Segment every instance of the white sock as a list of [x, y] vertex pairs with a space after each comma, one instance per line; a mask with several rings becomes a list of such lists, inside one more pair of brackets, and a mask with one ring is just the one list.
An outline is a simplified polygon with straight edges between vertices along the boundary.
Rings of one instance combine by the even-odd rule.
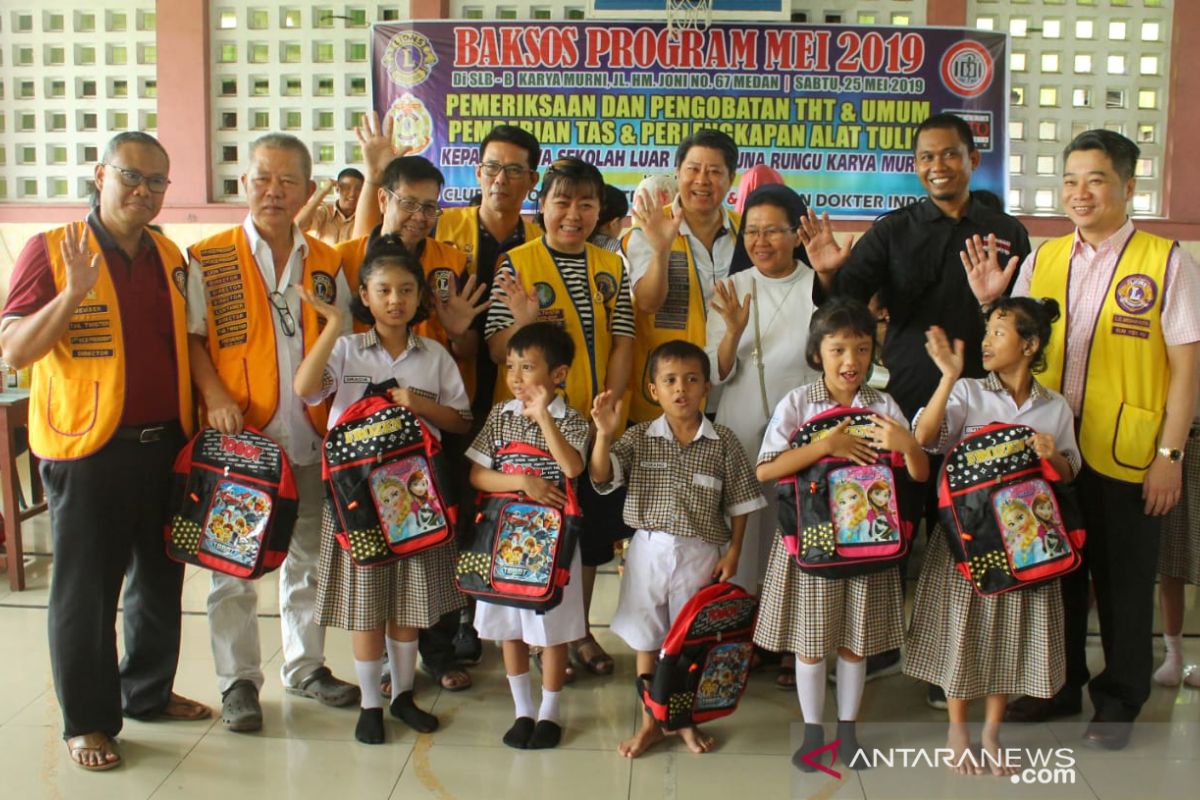
[[418, 650], [418, 641], [404, 642], [387, 637], [386, 640], [392, 684], [392, 700], [405, 692], [413, 690]]
[[538, 713], [538, 721], [547, 720], [557, 724], [559, 721], [559, 702], [561, 691], [552, 691], [543, 687], [541, 704]]
[[515, 708], [515, 716], [519, 718], [524, 717], [533, 718], [535, 713], [532, 697], [530, 672], [517, 675], [507, 675]]
[[366, 661], [355, 659], [355, 668], [361, 692], [361, 698], [360, 707], [366, 709], [383, 707], [383, 700], [380, 688], [380, 677], [383, 661], [382, 656], [374, 660]]
[[838, 721], [853, 721], [857, 718], [864, 690], [866, 671], [866, 658], [853, 662], [839, 656], [837, 660], [837, 685], [836, 689], [837, 695]]
[[825, 661], [821, 660], [814, 664], [807, 664], [796, 656], [795, 663], [796, 689], [804, 720], [808, 724], [821, 724], [825, 699], [826, 666]]

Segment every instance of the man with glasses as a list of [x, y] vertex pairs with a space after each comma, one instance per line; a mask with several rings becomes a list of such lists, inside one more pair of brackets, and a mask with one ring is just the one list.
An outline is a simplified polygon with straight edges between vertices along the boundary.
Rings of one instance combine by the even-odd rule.
[[[161, 530], [169, 517], [170, 474], [175, 455], [191, 432], [193, 412], [184, 292], [187, 261], [175, 245], [148, 227], [161, 208], [168, 184], [169, 159], [161, 144], [147, 133], [127, 132], [112, 138], [95, 170], [96, 202], [87, 218], [33, 237], [17, 259], [0, 328], [0, 347], [11, 366], [33, 365], [29, 421], [30, 447], [39, 456], [51, 514], [54, 562], [49, 601], [50, 658], [70, 759], [85, 770], [105, 770], [121, 764], [112, 739], [122, 730], [122, 718], [192, 720], [210, 717], [208, 707], [172, 693], [179, 652], [183, 566], [166, 558]], [[124, 659], [118, 664], [115, 624], [124, 579]]]
[[[486, 290], [467, 273], [465, 253], [450, 245], [428, 237], [442, 212], [437, 202], [445, 179], [442, 173], [427, 159], [417, 156], [403, 156], [392, 160], [383, 171], [376, 197], [383, 221], [369, 234], [338, 245], [347, 281], [353, 290], [357, 290], [359, 269], [371, 244], [380, 236], [398, 236], [407, 250], [418, 258], [424, 270], [432, 301], [429, 318], [415, 327], [414, 332], [440, 342], [455, 356], [469, 393], [475, 382], [473, 360], [478, 350], [479, 338], [472, 326], [473, 319], [489, 305], [479, 302]], [[419, 650], [424, 666], [445, 690], [459, 691], [470, 688], [472, 679], [466, 670], [457, 665], [453, 641], [460, 622], [460, 612], [454, 610], [433, 627], [422, 629], [419, 635]], [[444, 437], [449, 457], [458, 459], [465, 445], [460, 438], [447, 433]], [[464, 479], [456, 494], [461, 502], [470, 502], [469, 489]], [[465, 463], [450, 472], [456, 478], [466, 477]], [[465, 506], [461, 514], [471, 518]]]
[[[299, 497], [299, 514], [287, 557], [278, 573], [283, 650], [282, 681], [288, 691], [336, 707], [358, 703], [358, 688], [335, 678], [324, 664], [324, 630], [315, 621], [320, 512], [324, 494], [320, 471], [321, 442], [327, 427], [325, 406], [306, 406], [292, 389], [293, 375], [316, 340], [323, 324], [310, 304], [301, 305], [295, 286], [301, 284], [323, 300], [348, 309], [349, 295], [336, 250], [301, 231], [293, 219], [313, 191], [310, 154], [304, 144], [292, 135], [272, 133], [251, 143], [249, 168], [241, 178], [250, 209], [243, 223], [189, 247], [188, 314], [192, 375], [203, 405], [203, 421], [224, 433], [235, 434], [246, 424], [259, 429], [282, 445], [293, 465]], [[214, 572], [208, 602], [212, 647], [222, 699], [222, 722], [232, 731], [253, 731], [263, 727], [258, 695], [263, 683], [257, 614], [257, 583]]]
[[[355, 225], [355, 214], [360, 195], [364, 187], [364, 177], [361, 171], [352, 167], [347, 167], [338, 173], [336, 181], [327, 181], [309, 200], [297, 215], [295, 221], [298, 226], [328, 244], [333, 245], [351, 239]], [[333, 204], [324, 203], [325, 197], [336, 188], [337, 197]]]

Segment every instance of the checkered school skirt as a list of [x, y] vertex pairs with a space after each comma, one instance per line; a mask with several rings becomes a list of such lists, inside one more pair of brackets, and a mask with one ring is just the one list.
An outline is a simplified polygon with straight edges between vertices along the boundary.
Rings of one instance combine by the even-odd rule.
[[1183, 482], [1181, 499], [1177, 506], [1168, 514], [1163, 523], [1158, 570], [1159, 574], [1183, 579], [1192, 585], [1200, 585], [1200, 436], [1190, 436], [1183, 462]]
[[403, 560], [379, 566], [361, 567], [353, 563], [349, 554], [335, 540], [336, 527], [331, 507], [326, 502], [322, 517], [317, 605], [317, 624], [351, 630], [374, 630], [389, 621], [405, 627], [428, 628], [444, 614], [464, 607], [465, 598], [454, 585], [454, 567], [455, 549], [452, 543], [426, 550]]
[[903, 594], [898, 570], [894, 568], [873, 574], [843, 579], [828, 579], [802, 572], [786, 549], [777, 530], [769, 557], [754, 639], [759, 646], [774, 652], [794, 653], [806, 659], [823, 658], [842, 646], [859, 656], [868, 656], [901, 647], [903, 639]]
[[1061, 587], [1058, 580], [992, 597], [980, 597], [955, 568], [941, 524], [932, 532], [914, 598], [912, 619], [906, 642], [904, 673], [943, 688], [948, 698], [969, 700], [1000, 693], [1049, 698], [1065, 683], [1065, 657]]

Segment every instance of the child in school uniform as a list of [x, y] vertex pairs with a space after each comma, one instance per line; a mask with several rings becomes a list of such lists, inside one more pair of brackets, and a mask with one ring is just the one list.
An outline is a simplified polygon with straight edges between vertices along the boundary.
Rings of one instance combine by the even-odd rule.
[[[838, 580], [802, 572], [778, 535], [770, 552], [754, 640], [760, 647], [777, 652], [795, 653], [796, 688], [805, 723], [804, 741], [792, 761], [802, 772], [815, 770], [800, 757], [824, 746], [823, 716], [826, 678], [826, 656], [837, 650], [837, 756], [844, 765], [857, 769], [867, 766], [862, 759], [854, 759], [859, 750], [855, 725], [865, 685], [866, 657], [900, 647], [903, 633], [903, 595], [898, 568]], [[821, 379], [792, 391], [779, 402], [770, 421], [758, 457], [757, 478], [770, 482], [796, 473], [829, 456], [847, 458], [859, 463], [874, 463], [878, 449], [902, 452], [910, 478], [923, 482], [928, 476], [928, 459], [911, 434], [901, 408], [890, 396], [866, 385], [874, 351], [876, 319], [862, 302], [841, 298], [828, 301], [813, 314], [806, 343], [806, 357], [811, 368], [822, 371]], [[840, 406], [872, 409], [876, 414], [865, 439], [846, 434], [844, 422], [827, 437], [792, 450], [789, 440], [796, 430], [814, 416]]]
[[[1003, 758], [999, 735], [1008, 693], [1049, 699], [1066, 682], [1062, 595], [1058, 580], [992, 597], [980, 597], [956, 569], [940, 524], [931, 534], [915, 595], [906, 651], [904, 673], [945, 689], [949, 715], [948, 747], [954, 752], [948, 767], [957, 774], [1011, 774], [1015, 768]], [[982, 348], [983, 364], [990, 374], [983, 379], [961, 379], [964, 347], [960, 339], [951, 347], [943, 330], [934, 326], [927, 334], [927, 351], [944, 376], [927, 405], [917, 413], [914, 424], [917, 439], [931, 452], [947, 452], [965, 435], [992, 422], [1021, 423], [1039, 432], [1029, 440], [1037, 455], [1048, 460], [1065, 480], [1070, 480], [1082, 463], [1075, 438], [1072, 412], [1062, 396], [1040, 385], [1033, 375], [1045, 365], [1044, 351], [1059, 310], [1056, 301], [1003, 297], [989, 308]], [[965, 721], [970, 700], [986, 696], [983, 753], [975, 755]]]
[[[472, 486], [484, 492], [520, 492], [536, 502], [562, 508], [567, 496], [553, 483], [537, 475], [505, 473], [494, 467], [496, 455], [505, 445], [522, 442], [552, 454], [567, 481], [583, 473], [589, 429], [586, 419], [555, 393], [558, 386], [564, 385], [575, 351], [570, 335], [551, 323], [533, 323], [522, 327], [508, 340], [505, 379], [515, 399], [495, 405], [465, 457], [472, 462], [470, 478]], [[507, 745], [519, 749], [554, 748], [562, 738], [559, 698], [566, 676], [569, 643], [585, 637], [580, 551], [577, 547], [571, 562], [570, 577], [560, 604], [544, 613], [478, 601], [474, 623], [481, 638], [500, 642], [517, 719], [501, 740]], [[529, 668], [531, 645], [542, 648], [542, 699], [535, 723]]]
[[[634, 426], [613, 442], [620, 420], [620, 397], [607, 391], [597, 397], [591, 409], [596, 435], [588, 470], [596, 490], [604, 495], [622, 484], [628, 487], [623, 519], [637, 531], [631, 541], [611, 629], [635, 650], [638, 675], [653, 674], [656, 656], [676, 615], [695, 593], [714, 580], [728, 580], [736, 573], [748, 515], [765, 505], [759, 484], [734, 432], [708, 421], [700, 409], [710, 388], [710, 361], [702, 348], [680, 339], [659, 345], [648, 357], [649, 391], [664, 413], [655, 420]], [[641, 726], [634, 736], [619, 745], [618, 752], [631, 759], [664, 738], [664, 732], [643, 708]], [[679, 731], [690, 750], [700, 754], [711, 749], [715, 741], [694, 726]]]
[[[362, 397], [368, 384], [395, 379], [401, 387], [390, 390], [391, 400], [412, 409], [437, 437], [441, 431], [464, 432], [470, 427], [470, 405], [458, 368], [444, 346], [409, 330], [428, 315], [429, 293], [421, 266], [395, 237], [382, 237], [367, 251], [359, 275], [358, 295], [351, 307], [355, 316], [374, 325], [369, 331], [339, 338], [341, 312], [308, 292], [300, 292], [327, 324], [294, 376], [294, 389], [310, 406], [334, 396], [328, 422], [332, 428], [346, 409]], [[384, 742], [383, 701], [379, 679], [386, 645], [391, 673], [391, 714], [422, 733], [437, 729], [438, 719], [415, 706], [413, 692], [419, 629], [431, 626], [444, 614], [462, 607], [465, 602], [453, 583], [453, 547], [447, 544], [386, 565], [358, 567], [335, 540], [335, 518], [327, 501], [323, 517], [316, 605], [318, 624], [350, 630], [362, 697], [355, 737], [362, 742], [375, 745]]]

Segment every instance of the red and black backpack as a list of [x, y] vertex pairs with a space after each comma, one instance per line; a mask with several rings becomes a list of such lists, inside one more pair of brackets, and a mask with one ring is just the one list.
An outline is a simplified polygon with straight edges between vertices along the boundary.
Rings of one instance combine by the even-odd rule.
[[[908, 551], [915, 527], [909, 515], [914, 507], [909, 496], [913, 487], [900, 452], [882, 451], [874, 464], [860, 465], [842, 457], [825, 457], [799, 473], [779, 480], [777, 490], [779, 501], [778, 516], [784, 545], [801, 570], [822, 577], [839, 579], [877, 572], [893, 566]], [[794, 449], [820, 440], [846, 418], [851, 419], [845, 433], [856, 435], [877, 413], [869, 409], [839, 407], [816, 415], [798, 428], [789, 440]]]
[[736, 710], [747, 684], [753, 647], [752, 638], [758, 601], [739, 586], [725, 581], [702, 588], [680, 611], [669, 631], [658, 657], [654, 675], [641, 675], [638, 679], [638, 690], [647, 712], [666, 730], [677, 730], [731, 714]]
[[380, 394], [371, 393], [348, 407], [324, 439], [322, 473], [336, 521], [338, 542], [359, 566], [386, 564], [448, 542], [452, 538], [457, 509], [438, 487], [448, 485], [441, 444], [414, 412]]
[[993, 595], [1032, 586], [1067, 574], [1080, 566], [1085, 530], [1072, 485], [1063, 481], [1048, 461], [1039, 458], [1027, 441], [1036, 431], [1026, 426], [994, 422], [964, 437], [947, 455], [939, 480], [939, 514], [956, 567], [980, 595]]
[[176, 511], [165, 529], [166, 552], [171, 559], [247, 579], [257, 578], [279, 567], [287, 554], [298, 511], [297, 492], [291, 466], [282, 448], [273, 440], [249, 426], [237, 435], [225, 435], [212, 428], [204, 428], [180, 451], [174, 463], [171, 506]]
[[461, 542], [456, 569], [456, 583], [462, 592], [488, 602], [545, 613], [561, 603], [564, 588], [569, 582], [571, 564], [582, 529], [582, 518], [573, 482], [565, 477], [552, 454], [523, 442], [510, 442], [497, 453], [491, 468], [509, 474], [533, 474], [555, 483], [566, 493], [567, 501], [562, 509], [538, 503], [523, 495], [514, 493], [478, 494], [475, 523], [465, 541]]

